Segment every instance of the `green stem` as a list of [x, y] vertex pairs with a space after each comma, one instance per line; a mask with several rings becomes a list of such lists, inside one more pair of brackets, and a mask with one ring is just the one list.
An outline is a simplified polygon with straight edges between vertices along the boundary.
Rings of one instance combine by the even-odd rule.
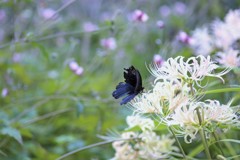
[[178, 146], [179, 146], [179, 147], [184, 159], [188, 159], [186, 157], [186, 155], [177, 137], [176, 136], [176, 135], [172, 129], [171, 125], [170, 127], [169, 125], [169, 129], [176, 141]]
[[222, 151], [222, 146], [219, 142], [219, 138], [217, 136], [215, 132], [212, 132], [213, 136], [215, 139], [220, 150], [222, 155], [224, 156], [223, 149]]
[[206, 155], [208, 159], [208, 160], [212, 160], [208, 145], [206, 138], [206, 137], [203, 126], [202, 125], [202, 120], [201, 115], [198, 107], [196, 110], [197, 111], [197, 115], [199, 120], [199, 123], [201, 127], [200, 131], [200, 135], [203, 143]]

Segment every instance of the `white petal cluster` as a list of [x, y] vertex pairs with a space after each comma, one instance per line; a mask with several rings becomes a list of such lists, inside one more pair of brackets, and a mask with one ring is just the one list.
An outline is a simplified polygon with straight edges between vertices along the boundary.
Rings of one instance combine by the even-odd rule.
[[[239, 53], [239, 49], [240, 47], [238, 41], [239, 39], [240, 41], [240, 9], [236, 10], [230, 10], [226, 15], [223, 21], [218, 19], [212, 22], [209, 26], [205, 26], [201, 28], [198, 28], [192, 32], [192, 35], [190, 43], [189, 43], [191, 47], [197, 55], [202, 55], [206, 56], [211, 54], [212, 53], [218, 53], [217, 56], [216, 61], [225, 66], [229, 67], [236, 67], [240, 66], [240, 56], [235, 52]], [[235, 54], [232, 53], [234, 52]], [[226, 58], [227, 60], [224, 59]], [[235, 61], [233, 60], [236, 59]]]
[[[155, 126], [154, 127], [154, 122], [149, 118], [144, 118], [137, 115], [138, 116], [128, 116], [127, 118], [127, 122], [129, 126], [129, 128], [128, 129], [133, 127], [137, 125], [142, 125], [146, 127], [141, 127], [141, 132], [132, 132], [134, 131], [124, 132], [120, 137], [124, 140], [112, 142], [113, 147], [115, 150], [115, 156], [111, 159], [114, 160], [125, 160], [136, 159], [155, 160], [169, 158], [171, 152], [174, 151], [178, 151], [178, 148], [173, 145], [175, 141], [174, 139], [170, 138], [170, 136], [169, 135], [165, 135], [159, 136], [152, 130]], [[147, 124], [142, 124], [145, 122]]]
[[218, 52], [217, 55], [216, 61], [217, 61], [221, 64], [228, 67], [239, 67], [240, 65], [240, 52], [237, 50], [230, 49], [224, 52]]
[[[208, 129], [214, 131], [218, 125], [238, 125], [237, 122], [237, 116], [234, 111], [230, 106], [231, 105], [221, 105], [219, 101], [215, 100], [208, 100], [204, 102], [192, 102], [185, 106], [176, 109], [173, 114], [172, 114], [167, 118], [169, 118], [168, 125], [171, 126], [171, 125], [176, 126], [176, 131], [181, 134], [184, 135], [185, 141], [186, 142], [190, 144], [195, 137], [196, 133], [197, 134], [200, 127], [206, 127]], [[199, 124], [199, 120], [196, 109], [197, 109], [198, 107], [201, 118], [201, 126]]]
[[142, 129], [141, 130], [145, 131], [146, 130], [153, 130], [155, 126], [154, 127], [154, 122], [149, 118], [145, 118], [138, 115], [134, 116], [128, 116], [126, 119], [127, 123], [129, 127], [129, 128], [133, 128], [133, 127], [138, 126]]
[[210, 56], [206, 57], [200, 55], [196, 57], [192, 57], [185, 61], [184, 62], [184, 57], [180, 56], [179, 56], [175, 58], [170, 58], [161, 66], [163, 67], [157, 67], [159, 66], [155, 65], [150, 66], [150, 71], [156, 78], [155, 82], [161, 79], [170, 79], [168, 80], [176, 79], [180, 79], [180, 80], [189, 82], [194, 84], [195, 83], [199, 86], [201, 86], [199, 82], [203, 80], [206, 76], [220, 78], [223, 82], [222, 76], [231, 70], [227, 69], [223, 71], [218, 73], [214, 73], [214, 70], [218, 69], [220, 67], [212, 61], [211, 62]]
[[197, 55], [202, 55], [206, 56], [210, 54], [214, 49], [214, 43], [213, 39], [210, 35], [207, 27], [203, 27], [201, 28], [197, 28], [197, 29], [193, 31], [192, 35], [191, 40], [189, 43], [190, 45], [193, 49]]
[[[130, 102], [130, 106], [136, 115], [153, 114], [156, 119], [162, 124], [173, 127], [178, 134], [184, 137], [186, 143], [191, 143], [193, 139], [195, 139], [198, 132], [202, 127], [206, 128], [205, 131], [207, 135], [218, 127], [223, 126], [227, 128], [234, 125], [239, 126], [236, 115], [230, 105], [222, 105], [216, 100], [200, 101], [202, 98], [195, 95], [203, 88], [202, 83], [205, 77], [215, 77], [224, 81], [222, 77], [225, 74], [230, 71], [230, 68], [216, 73], [216, 71], [220, 67], [212, 61], [209, 56], [205, 57], [200, 55], [196, 57], [191, 57], [185, 60], [184, 57], [169, 58], [161, 67], [157, 65], [152, 65], [149, 70], [156, 77], [152, 90], [151, 90], [140, 95]], [[136, 119], [129, 118], [128, 124], [132, 127], [137, 125], [142, 126], [142, 130], [147, 130], [151, 128], [149, 123], [145, 120], [140, 121]]]

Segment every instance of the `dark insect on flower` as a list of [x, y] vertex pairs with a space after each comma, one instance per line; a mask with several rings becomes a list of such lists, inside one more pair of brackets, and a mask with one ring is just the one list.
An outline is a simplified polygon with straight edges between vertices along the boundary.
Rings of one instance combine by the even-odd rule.
[[117, 99], [126, 95], [127, 95], [125, 98], [124, 97], [120, 103], [120, 105], [121, 105], [125, 104], [132, 100], [136, 95], [143, 91], [144, 88], [142, 86], [142, 79], [140, 74], [139, 71], [132, 66], [131, 67], [127, 69], [125, 68], [123, 69], [127, 72], [124, 72], [124, 74], [125, 82], [121, 82], [116, 86], [116, 90], [112, 93], [112, 96], [116, 99]]

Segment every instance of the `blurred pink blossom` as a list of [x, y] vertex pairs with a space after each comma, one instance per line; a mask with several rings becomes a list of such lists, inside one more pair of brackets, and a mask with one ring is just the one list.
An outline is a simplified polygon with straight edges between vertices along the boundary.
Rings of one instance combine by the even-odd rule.
[[77, 62], [73, 61], [72, 60], [69, 64], [69, 67], [72, 71], [76, 71], [78, 68], [79, 67]]
[[184, 31], [180, 31], [177, 36], [176, 39], [181, 42], [185, 44], [187, 44], [191, 43], [191, 37], [185, 32]]
[[84, 71], [83, 67], [79, 66], [77, 62], [75, 61], [71, 61], [69, 64], [69, 68], [77, 75], [82, 75]]
[[15, 62], [16, 63], [21, 61], [22, 57], [20, 53], [14, 53], [12, 57], [13, 62]]
[[102, 39], [100, 43], [102, 47], [107, 48], [105, 49], [115, 50], [117, 46], [115, 38], [111, 37], [109, 38]]
[[174, 5], [174, 9], [175, 13], [179, 15], [180, 14], [181, 15], [185, 13], [187, 9], [186, 5], [184, 3], [180, 2], [176, 2]]
[[216, 61], [223, 65], [227, 67], [239, 67], [240, 65], [240, 52], [237, 50], [229, 49], [228, 51], [222, 52], [218, 52], [217, 55]]
[[84, 71], [83, 67], [79, 66], [77, 69], [76, 71], [75, 69], [75, 74], [78, 75], [82, 75]]
[[97, 25], [96, 25], [91, 22], [86, 22], [83, 24], [83, 28], [85, 32], [91, 32], [95, 31], [99, 29]]
[[0, 10], [0, 22], [4, 22], [6, 18], [6, 12], [4, 10]]
[[144, 12], [140, 10], [135, 10], [132, 15], [132, 19], [133, 21], [142, 22], [146, 22], [148, 19], [149, 18], [147, 14]]
[[156, 54], [155, 54], [153, 58], [153, 62], [159, 66], [157, 67], [161, 67], [164, 62], [164, 59], [160, 56], [162, 55]]
[[158, 27], [159, 28], [161, 29], [165, 27], [165, 23], [163, 21], [159, 20], [159, 22], [158, 20], [156, 24]]
[[7, 88], [3, 88], [2, 91], [1, 95], [2, 97], [6, 97], [7, 96], [9, 92]]
[[171, 10], [168, 6], [164, 5], [160, 7], [159, 11], [161, 16], [163, 17], [167, 17], [171, 14]]
[[45, 19], [55, 18], [58, 16], [54, 14], [57, 12], [54, 12], [56, 11], [50, 8], [44, 8], [46, 9], [41, 9], [40, 11], [40, 15]]

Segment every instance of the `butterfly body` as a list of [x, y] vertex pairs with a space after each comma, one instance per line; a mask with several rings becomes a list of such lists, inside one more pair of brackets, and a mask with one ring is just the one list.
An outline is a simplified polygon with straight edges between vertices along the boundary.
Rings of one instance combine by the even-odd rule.
[[136, 95], [142, 92], [144, 88], [142, 86], [142, 79], [139, 71], [132, 66], [127, 69], [124, 68], [124, 74], [125, 82], [121, 82], [117, 85], [116, 89], [112, 94], [112, 96], [116, 99], [117, 99], [126, 95], [127, 96], [123, 98], [120, 104], [125, 104], [132, 100]]

